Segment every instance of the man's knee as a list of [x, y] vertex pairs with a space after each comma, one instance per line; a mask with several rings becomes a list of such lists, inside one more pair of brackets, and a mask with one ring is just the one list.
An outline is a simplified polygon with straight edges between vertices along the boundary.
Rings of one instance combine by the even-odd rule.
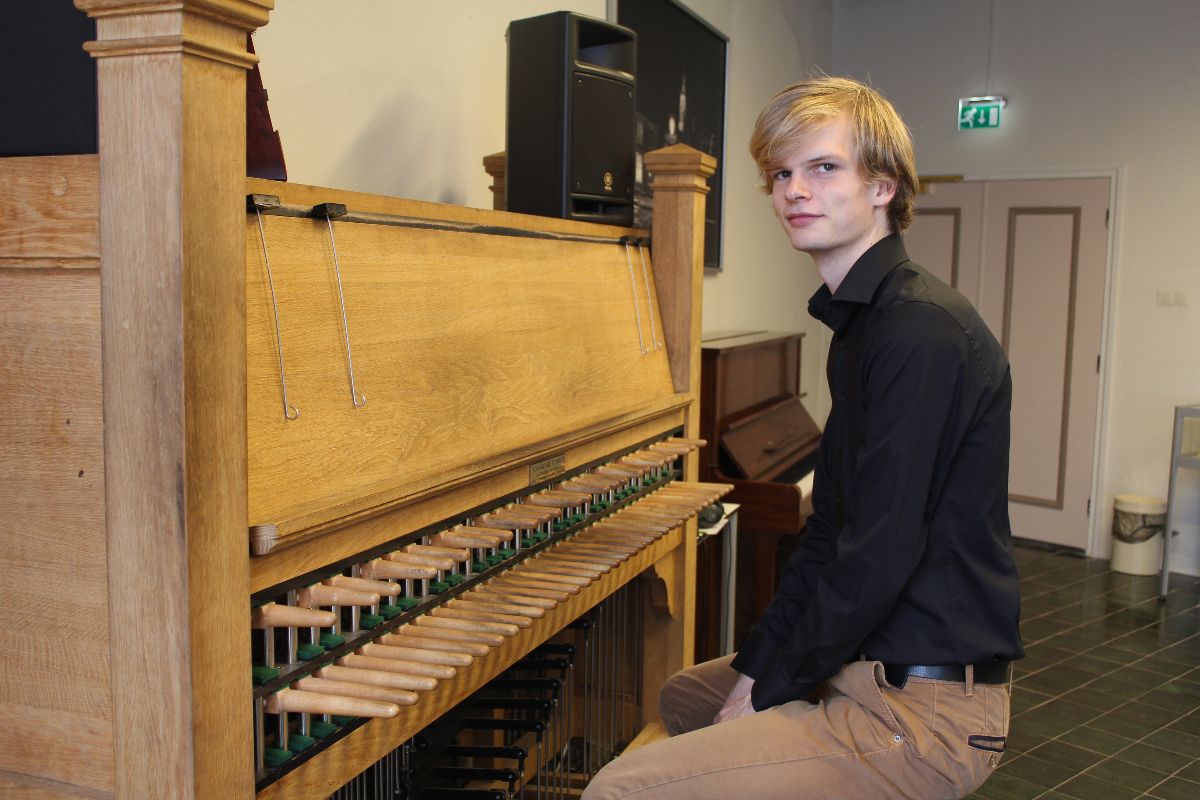
[[659, 693], [659, 715], [669, 735], [675, 736], [692, 729], [688, 712], [689, 704], [687, 700], [689, 693], [685, 688], [687, 681], [685, 676], [686, 670], [680, 670], [673, 674], [662, 686]]

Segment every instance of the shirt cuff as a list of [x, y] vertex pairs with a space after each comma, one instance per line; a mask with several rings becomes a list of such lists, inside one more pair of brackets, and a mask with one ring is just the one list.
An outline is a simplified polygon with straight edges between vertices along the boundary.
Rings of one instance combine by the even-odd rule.
[[767, 636], [755, 628], [740, 649], [731, 663], [733, 669], [758, 681], [767, 675], [775, 658], [776, 644]]
[[754, 679], [751, 695], [752, 705], [757, 712], [794, 700], [803, 698], [816, 685], [802, 679], [798, 685], [788, 679], [782, 667], [785, 657], [777, 643], [760, 630], [755, 629], [730, 664], [735, 670]]

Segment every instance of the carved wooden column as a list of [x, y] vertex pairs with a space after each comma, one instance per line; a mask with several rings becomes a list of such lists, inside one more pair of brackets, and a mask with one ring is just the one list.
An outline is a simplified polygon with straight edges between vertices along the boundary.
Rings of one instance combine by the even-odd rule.
[[[708, 178], [715, 172], [716, 159], [684, 144], [680, 144], [646, 153], [643, 166], [653, 175], [651, 186], [653, 193], [652, 253], [656, 290], [675, 391], [689, 394], [696, 400], [685, 417], [685, 436], [696, 437], [699, 432], [699, 406], [704, 213]], [[684, 545], [653, 567], [667, 594], [660, 606], [672, 609], [669, 620], [656, 613], [647, 618], [648, 629], [656, 632], [646, 640], [659, 642], [661, 658], [647, 654], [643, 690], [644, 716], [657, 720], [657, 691], [671, 673], [692, 663], [694, 654], [695, 573], [696, 567], [696, 523], [693, 518], [684, 529]], [[684, 460], [684, 480], [698, 480], [698, 455], [694, 452]]]
[[245, 72], [255, 61], [246, 51], [246, 33], [266, 23], [272, 0], [76, 0], [76, 6], [96, 19], [98, 39], [85, 47], [97, 59], [101, 190], [101, 306], [104, 431], [116, 797], [123, 798], [239, 798], [253, 796], [249, 643], [245, 635], [247, 568], [244, 272]]

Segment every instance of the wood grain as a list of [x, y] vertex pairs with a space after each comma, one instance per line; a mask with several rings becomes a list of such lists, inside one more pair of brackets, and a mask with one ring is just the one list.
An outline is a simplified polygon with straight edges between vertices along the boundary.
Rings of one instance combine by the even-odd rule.
[[0, 770], [0, 796], [8, 800], [111, 800], [115, 796], [109, 791], [104, 791]]
[[252, 747], [250, 689], [247, 673], [229, 665], [249, 663], [245, 513], [244, 268], [239, 199], [245, 180], [245, 33], [264, 21], [271, 0], [184, 0], [178, 3], [131, 3], [126, 0], [79, 0], [78, 6], [97, 19], [97, 40], [86, 47], [97, 59], [102, 184], [100, 190], [104, 437], [116, 791], [119, 797], [172, 798], [246, 797], [253, 793], [253, 777], [244, 764]]
[[99, 180], [98, 157], [93, 155], [44, 158], [0, 158], [0, 184], [6, 188], [0, 195], [0, 267], [11, 265], [96, 268], [100, 254], [99, 233]]
[[[6, 647], [0, 682], [0, 768], [108, 792], [113, 789], [110, 685], [100, 358], [100, 278], [94, 270], [0, 270], [0, 415], [0, 599], [0, 624], [14, 634]], [[72, 214], [61, 214], [61, 222], [41, 230], [68, 228]], [[37, 261], [39, 253], [26, 248], [21, 257]], [[45, 174], [61, 174], [63, 170], [46, 167]], [[50, 216], [53, 197], [43, 205]]]
[[[362, 408], [352, 404], [345, 337], [327, 221], [264, 215], [265, 258], [255, 214], [246, 223], [250, 524], [276, 524], [280, 538], [421, 491], [433, 477], [444, 482], [541, 449], [542, 445], [607, 420], [618, 420], [675, 398], [666, 351], [641, 352], [625, 247], [337, 222], [333, 223], [356, 386], [368, 399]], [[278, 310], [289, 402], [301, 411], [297, 420], [285, 419], [273, 309]], [[317, 196], [359, 211], [366, 203], [363, 197], [326, 189]], [[513, 224], [513, 215], [476, 211], [469, 216], [481, 222]], [[296, 204], [291, 185], [271, 186], [286, 204]], [[639, 299], [644, 340], [650, 340], [645, 297]], [[267, 272], [268, 259], [274, 286], [274, 307]], [[427, 204], [424, 214], [447, 209]], [[577, 227], [557, 220], [554, 228]], [[638, 264], [637, 284], [645, 286]]]

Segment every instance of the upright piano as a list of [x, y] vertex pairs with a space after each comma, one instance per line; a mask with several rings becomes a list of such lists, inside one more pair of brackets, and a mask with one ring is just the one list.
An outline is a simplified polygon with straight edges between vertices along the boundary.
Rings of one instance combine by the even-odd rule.
[[266, 23], [272, 0], [76, 0], [97, 21], [100, 145], [98, 156], [0, 159], [0, 622], [14, 635], [0, 658], [0, 796], [154, 799], [387, 797], [576, 795], [587, 772], [631, 742], [654, 736], [658, 686], [691, 659], [696, 510], [727, 490], [698, 480], [699, 330], [704, 193], [715, 160], [682, 145], [645, 156], [655, 189], [653, 231], [524, 216], [245, 178], [246, 33]]
[[735, 487], [728, 500], [739, 504], [735, 642], [741, 642], [773, 596], [779, 572], [811, 512], [811, 474], [820, 440], [820, 430], [801, 402], [801, 345], [804, 334], [763, 331], [733, 331], [708, 333], [702, 341], [701, 432], [707, 443], [701, 450], [701, 479], [727, 482]]

